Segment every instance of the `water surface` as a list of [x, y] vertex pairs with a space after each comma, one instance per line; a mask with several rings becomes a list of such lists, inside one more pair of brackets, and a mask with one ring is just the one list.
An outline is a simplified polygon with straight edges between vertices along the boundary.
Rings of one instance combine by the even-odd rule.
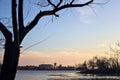
[[18, 70], [16, 75], [16, 79], [14, 80], [120, 80], [120, 76], [103, 76], [89, 75], [82, 75], [84, 74], [76, 73], [79, 71], [40, 71], [28, 70], [30, 71], [24, 70]]

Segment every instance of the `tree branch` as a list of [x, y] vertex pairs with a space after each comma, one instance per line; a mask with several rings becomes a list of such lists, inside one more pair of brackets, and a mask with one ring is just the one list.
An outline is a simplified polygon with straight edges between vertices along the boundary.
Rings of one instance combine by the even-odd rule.
[[72, 3], [76, 0], [73, 0], [69, 3], [72, 4], [74, 4]]
[[19, 44], [18, 40], [19, 41], [18, 37], [19, 39], [18, 35], [19, 37], [18, 33], [19, 35], [18, 31], [17, 18], [16, 11], [17, 3], [16, 5], [16, 0], [12, 0], [12, 19], [13, 31], [14, 37], [14, 41]]
[[55, 4], [52, 3], [51, 0], [47, 0], [49, 4], [53, 6], [55, 8], [56, 7]]
[[69, 8], [73, 7], [71, 8], [77, 7], [81, 7], [86, 6], [92, 3], [94, 0], [91, 0], [83, 4], [66, 4], [62, 6], [61, 6], [55, 10], [55, 12], [59, 11], [63, 9]]
[[[52, 15], [59, 16], [55, 13], [61, 10], [66, 8], [77, 7], [82, 7], [90, 4], [95, 0], [91, 0], [83, 4], [66, 4], [56, 8], [52, 10], [46, 11], [40, 12], [42, 11], [39, 12], [30, 24], [25, 27], [25, 30], [23, 34], [22, 39], [23, 39], [28, 32], [33, 28], [34, 28], [34, 27], [38, 22], [40, 19], [41, 18], [44, 16]], [[50, 4], [54, 6], [53, 3], [52, 4], [50, 0], [48, 0]], [[61, 3], [60, 1], [58, 5], [62, 4]], [[63, 0], [59, 0], [61, 1]], [[75, 0], [73, 0], [73, 1], [74, 1]], [[73, 3], [73, 2], [72, 1], [72, 3]]]
[[0, 21], [0, 30], [3, 34], [6, 40], [8, 40], [12, 39], [12, 33], [9, 31], [8, 30]]
[[53, 8], [58, 8], [61, 4], [63, 1], [64, 0], [59, 0], [59, 1], [55, 6], [55, 4], [50, 1], [52, 0], [47, 0], [49, 4], [53, 6]]
[[63, 1], [64, 0], [60, 0], [56, 7], [59, 7]]
[[23, 0], [19, 0], [18, 11], [18, 23], [19, 21], [18, 25], [19, 23], [19, 28], [20, 32], [23, 30], [24, 26], [23, 13]]
[[40, 12], [42, 11], [39, 12], [31, 23], [24, 28], [26, 29], [24, 29], [22, 37], [20, 41], [22, 41], [23, 38], [24, 40], [25, 35], [33, 28], [34, 28], [36, 24], [37, 24], [41, 17], [54, 14], [54, 13], [53, 9], [52, 11], [48, 11]]
[[18, 18], [19, 30], [19, 45], [22, 41], [21, 40], [23, 34], [24, 28], [25, 30], [24, 26], [23, 13], [23, 0], [19, 0], [18, 9]]

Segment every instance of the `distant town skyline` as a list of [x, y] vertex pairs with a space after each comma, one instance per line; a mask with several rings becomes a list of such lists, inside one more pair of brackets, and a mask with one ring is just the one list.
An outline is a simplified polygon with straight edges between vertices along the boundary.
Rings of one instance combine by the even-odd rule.
[[18, 70], [76, 70], [81, 66], [63, 66], [62, 64], [58, 65], [52, 64], [41, 64], [37, 66], [32, 65], [20, 66], [18, 66]]

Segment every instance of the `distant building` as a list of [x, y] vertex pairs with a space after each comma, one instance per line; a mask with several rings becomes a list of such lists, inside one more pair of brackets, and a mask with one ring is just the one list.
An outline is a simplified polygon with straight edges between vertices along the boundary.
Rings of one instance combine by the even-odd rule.
[[18, 70], [37, 70], [39, 68], [37, 66], [27, 65], [25, 66], [18, 66]]
[[39, 64], [39, 69], [42, 70], [52, 70], [53, 69], [53, 65], [49, 64], [41, 64], [40, 66]]

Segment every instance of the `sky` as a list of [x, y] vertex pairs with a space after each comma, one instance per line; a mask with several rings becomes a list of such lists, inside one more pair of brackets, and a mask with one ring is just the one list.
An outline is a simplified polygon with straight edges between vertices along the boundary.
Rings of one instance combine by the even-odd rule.
[[[120, 9], [119, 11], [120, 5], [119, 6], [120, 0], [110, 0], [107, 4], [101, 5], [97, 4], [93, 4], [89, 6], [81, 7], [83, 8], [78, 8], [66, 9], [59, 12], [57, 13], [61, 16], [57, 18], [53, 16], [51, 16], [43, 17], [35, 27], [25, 38], [22, 44], [20, 44], [24, 47], [21, 49], [21, 53], [19, 63], [19, 65], [30, 65], [49, 64], [53, 64], [55, 61], [57, 64], [68, 65], [73, 65], [82, 63], [83, 61], [91, 59], [94, 56], [105, 56], [109, 55], [104, 52], [109, 51], [109, 47], [115, 45], [115, 43], [120, 41], [120, 13]], [[36, 6], [31, 2], [35, 0], [26, 1], [28, 0], [25, 1], [24, 16], [24, 20], [25, 24], [29, 23], [39, 11], [41, 9], [43, 9], [38, 6]], [[8, 14], [10, 11], [10, 2], [6, 0], [1, 0], [0, 5], [3, 7], [0, 7], [0, 17], [10, 17], [10, 14]], [[94, 0], [97, 2], [103, 2], [106, 0]], [[4, 49], [0, 52], [3, 53]], [[4, 5], [9, 5], [7, 6]], [[3, 9], [4, 6], [4, 11]]]

